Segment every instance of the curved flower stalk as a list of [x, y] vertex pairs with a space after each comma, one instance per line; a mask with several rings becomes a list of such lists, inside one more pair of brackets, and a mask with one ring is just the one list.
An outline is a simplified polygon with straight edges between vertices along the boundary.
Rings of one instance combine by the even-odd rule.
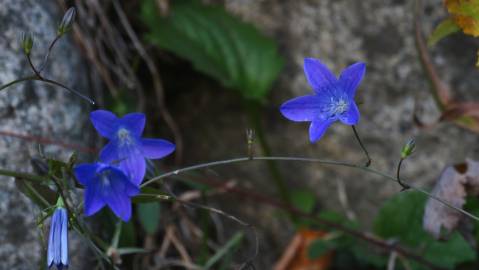
[[298, 122], [306, 121], [311, 122], [309, 132], [311, 142], [316, 142], [322, 137], [329, 126], [338, 120], [347, 125], [354, 125], [359, 122], [360, 114], [357, 106], [354, 101], [356, 90], [362, 79], [365, 73], [365, 64], [360, 62], [354, 64], [346, 68], [341, 74], [338, 79], [320, 60], [311, 58], [305, 58], [304, 63], [304, 69], [306, 77], [315, 94], [298, 97], [287, 101], [281, 106], [280, 110], [283, 115], [290, 120]]
[[94, 163], [92, 164], [80, 164], [74, 168], [74, 172], [75, 176], [80, 183], [85, 186], [84, 199], [84, 210], [85, 216], [91, 216], [100, 210], [106, 205], [120, 218], [124, 221], [128, 221], [131, 216], [131, 201], [130, 197], [137, 195], [140, 191], [137, 185], [133, 184], [126, 174], [120, 169], [110, 165], [102, 163]]
[[[68, 266], [68, 217], [67, 212], [65, 208], [59, 205], [55, 210], [51, 220], [51, 224], [50, 228], [47, 255], [47, 265], [50, 270], [54, 265], [59, 270], [66, 269]], [[64, 203], [60, 203], [61, 205]]]
[[131, 113], [119, 118], [110, 111], [102, 110], [97, 110], [90, 113], [90, 118], [97, 131], [104, 137], [110, 140], [108, 144], [103, 148], [100, 154], [100, 158], [104, 163], [117, 164], [131, 179], [134, 184], [139, 185], [143, 180], [146, 169], [146, 163], [145, 158], [152, 159], [160, 159], [172, 153], [175, 149], [175, 145], [168, 141], [160, 139], [141, 138], [145, 124], [145, 115], [141, 113]]

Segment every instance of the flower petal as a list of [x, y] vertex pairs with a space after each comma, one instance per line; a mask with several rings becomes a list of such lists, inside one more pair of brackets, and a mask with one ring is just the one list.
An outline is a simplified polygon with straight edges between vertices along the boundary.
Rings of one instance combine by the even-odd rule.
[[359, 62], [358, 62], [344, 69], [340, 76], [339, 80], [342, 87], [345, 92], [347, 93], [348, 97], [353, 98], [355, 95], [356, 90], [361, 81], [364, 76], [366, 70], [366, 66], [365, 63]]
[[67, 214], [66, 209], [62, 208], [60, 210], [62, 215], [61, 232], [61, 262], [63, 266], [67, 266], [68, 264], [68, 218]]
[[308, 95], [306, 96], [302, 96], [289, 100], [282, 104], [280, 110], [283, 115], [290, 120], [295, 121], [311, 121], [319, 116], [321, 112], [320, 107], [321, 101], [318, 96], [314, 95]]
[[118, 119], [112, 112], [104, 110], [97, 110], [90, 113], [90, 119], [92, 123], [95, 128], [100, 134], [102, 136], [110, 139], [113, 137], [114, 133], [117, 129]]
[[96, 213], [100, 210], [105, 206], [105, 203], [102, 197], [102, 190], [103, 188], [99, 182], [99, 179], [95, 179], [98, 183], [93, 184], [89, 186], [85, 189], [84, 196], [84, 210], [85, 216], [90, 216]]
[[132, 183], [136, 185], [140, 185], [145, 175], [146, 169], [146, 163], [145, 158], [141, 155], [137, 154], [133, 154], [119, 163], [119, 167], [126, 173]]
[[83, 185], [88, 185], [95, 176], [99, 165], [95, 163], [91, 164], [82, 164], [75, 166], [74, 170], [74, 174], [77, 180]]
[[309, 129], [310, 139], [311, 142], [315, 142], [319, 140], [324, 134], [326, 130], [334, 121], [330, 119], [316, 119], [312, 121]]
[[127, 129], [127, 130], [131, 132], [131, 134], [139, 138], [142, 134], [144, 129], [146, 118], [145, 119], [145, 114], [141, 113], [130, 113], [123, 116], [120, 120], [120, 125]]
[[319, 59], [309, 58], [304, 58], [304, 69], [306, 77], [310, 85], [311, 85], [315, 92], [319, 92], [337, 82], [337, 78]]
[[131, 184], [129, 180], [124, 173], [117, 169], [111, 168], [110, 181], [111, 185], [106, 189], [104, 191], [104, 199], [113, 212], [125, 222], [129, 220], [131, 216], [131, 202], [130, 198], [128, 194], [133, 194], [132, 190], [136, 190], [138, 194], [139, 189], [132, 184]]
[[113, 139], [115, 140], [112, 140], [104, 146], [100, 153], [100, 160], [105, 163], [111, 164], [112, 163], [118, 162], [122, 159], [128, 158], [126, 157], [120, 157], [119, 148], [119, 144], [117, 139]]
[[141, 139], [141, 148], [143, 152], [143, 154], [145, 158], [154, 159], [159, 159], [164, 157], [172, 153], [175, 149], [175, 144], [172, 143], [168, 141], [161, 139], [154, 139], [145, 138]]
[[354, 101], [352, 101], [349, 106], [348, 110], [339, 116], [339, 120], [343, 123], [347, 125], [354, 125], [358, 123], [359, 121], [360, 115], [359, 110], [357, 106]]

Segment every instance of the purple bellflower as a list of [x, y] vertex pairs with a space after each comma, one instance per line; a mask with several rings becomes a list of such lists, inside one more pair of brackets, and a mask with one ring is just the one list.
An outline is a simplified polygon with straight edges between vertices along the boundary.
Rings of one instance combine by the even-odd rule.
[[311, 58], [305, 58], [304, 63], [304, 69], [306, 77], [314, 92], [312, 95], [301, 96], [287, 101], [281, 106], [280, 110], [283, 115], [290, 120], [298, 122], [306, 121], [311, 122], [309, 132], [311, 142], [316, 142], [322, 137], [328, 127], [333, 123], [338, 120], [347, 125], [354, 125], [358, 123], [360, 116], [358, 108], [354, 101], [356, 90], [365, 73], [365, 64], [360, 62], [354, 64], [346, 68], [341, 74], [338, 79], [320, 60]]
[[114, 214], [124, 221], [128, 221], [131, 216], [131, 197], [139, 193], [139, 189], [121, 169], [104, 163], [93, 163], [91, 164], [80, 164], [74, 168], [74, 173], [78, 181], [85, 186], [84, 199], [84, 208], [85, 216], [89, 216], [94, 214], [100, 210], [107, 204], [114, 213]]
[[160, 139], [155, 139], [141, 138], [145, 124], [145, 115], [141, 113], [131, 113], [119, 118], [111, 112], [104, 110], [97, 110], [90, 113], [90, 118], [97, 131], [104, 137], [110, 140], [108, 144], [103, 148], [100, 154], [100, 159], [106, 163], [117, 163], [122, 170], [128, 174], [134, 184], [139, 185], [142, 181], [144, 177], [146, 169], [146, 163], [145, 158], [152, 159], [160, 159], [172, 153], [175, 149], [175, 145], [168, 141]]
[[47, 265], [50, 270], [54, 265], [59, 270], [66, 269], [68, 266], [68, 218], [66, 209], [62, 207], [57, 207], [51, 219], [51, 224], [50, 228], [47, 255]]

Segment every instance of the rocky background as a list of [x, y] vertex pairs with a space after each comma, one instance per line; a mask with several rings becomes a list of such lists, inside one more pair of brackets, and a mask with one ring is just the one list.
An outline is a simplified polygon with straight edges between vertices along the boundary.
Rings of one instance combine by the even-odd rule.
[[[320, 58], [337, 73], [355, 61], [367, 62], [367, 72], [357, 96], [362, 117], [358, 130], [373, 159], [372, 167], [394, 174], [401, 146], [410, 137], [417, 137], [417, 151], [403, 166], [403, 178], [419, 186], [431, 187], [443, 168], [449, 164], [464, 161], [465, 157], [479, 158], [478, 135], [450, 124], [442, 123], [424, 131], [413, 124], [413, 114], [416, 107], [420, 120], [432, 124], [440, 115], [428, 90], [430, 86], [421, 66], [415, 46], [413, 17], [414, 1], [390, 0], [226, 0], [209, 2], [224, 4], [229, 11], [254, 24], [265, 33], [277, 40], [286, 64], [270, 95], [262, 120], [274, 155], [309, 156], [363, 163], [364, 158], [350, 128], [339, 124], [333, 125], [320, 142], [312, 145], [308, 139], [307, 124], [289, 122], [280, 115], [278, 108], [287, 99], [310, 92], [302, 67], [303, 57]], [[184, 165], [246, 155], [245, 129], [249, 127], [246, 113], [236, 94], [221, 88], [216, 82], [198, 74], [190, 68], [179, 77], [177, 73], [169, 79], [169, 71], [163, 69], [166, 89], [170, 94], [167, 103], [185, 138]], [[80, 132], [83, 126], [88, 124], [85, 105], [81, 100], [61, 90], [38, 83], [24, 83], [0, 93], [0, 124], [2, 129], [33, 135], [67, 139], [71, 142], [87, 142]], [[304, 163], [280, 163], [280, 171], [290, 187], [314, 190], [320, 203], [317, 207], [335, 210], [357, 219], [368, 228], [381, 204], [401, 189], [398, 185], [369, 175], [357, 170]], [[34, 52], [43, 52], [48, 41], [53, 37], [59, 15], [54, 1], [0, 1], [0, 84], [27, 73], [27, 64], [19, 49], [20, 32], [28, 29], [37, 32]], [[33, 207], [24, 196], [17, 193], [12, 179], [3, 178], [0, 187], [0, 269], [32, 269], [41, 254]], [[474, 39], [458, 34], [447, 38], [430, 50], [443, 80], [451, 86], [457, 100], [477, 100], [479, 77], [474, 65], [478, 44]], [[293, 234], [293, 228], [270, 207], [223, 197], [214, 204], [239, 215], [263, 231], [258, 269], [269, 269]], [[49, 75], [86, 93], [86, 72], [75, 46], [67, 40], [61, 40], [52, 58]], [[241, 184], [273, 196], [275, 192], [265, 164], [239, 164], [215, 169], [215, 176], [236, 180]], [[30, 170], [29, 159], [37, 154], [35, 144], [3, 136], [0, 140], [0, 166], [11, 169]], [[427, 35], [446, 15], [441, 1], [424, 1], [423, 30]], [[68, 155], [67, 151], [53, 147], [48, 152], [63, 158]], [[34, 61], [41, 61], [41, 54], [34, 53]], [[337, 194], [347, 195], [347, 204]], [[168, 89], [168, 85], [175, 85], [175, 89]]]
[[[420, 62], [414, 39], [414, 1], [388, 0], [316, 0], [283, 1], [279, 0], [223, 1], [229, 11], [254, 24], [267, 34], [277, 40], [287, 63], [272, 91], [262, 120], [274, 155], [307, 156], [363, 163], [365, 159], [350, 127], [339, 124], [332, 125], [318, 144], [310, 144], [308, 137], [308, 124], [290, 122], [280, 115], [279, 106], [288, 99], [311, 92], [303, 71], [303, 57], [320, 58], [338, 74], [347, 66], [357, 61], [367, 62], [367, 71], [356, 98], [362, 114], [358, 130], [373, 159], [372, 167], [394, 175], [402, 145], [411, 137], [416, 137], [417, 152], [403, 164], [402, 177], [417, 186], [431, 188], [445, 166], [479, 156], [478, 135], [448, 123], [437, 124], [428, 129], [420, 129], [412, 122], [415, 109], [420, 120], [428, 124], [435, 123], [440, 114], [429, 91], [430, 84]], [[186, 137], [185, 154], [186, 164], [246, 155], [245, 129], [249, 127], [245, 110], [234, 93], [219, 90], [217, 85], [205, 81], [203, 86], [184, 86], [183, 95], [171, 106], [178, 109], [172, 113], [180, 123]], [[339, 167], [326, 167], [314, 163], [279, 163], [282, 174], [290, 188], [314, 190], [322, 209], [336, 210], [360, 221], [367, 231], [382, 203], [401, 190], [397, 184], [357, 170]], [[430, 50], [442, 80], [451, 86], [454, 96], [458, 100], [479, 100], [479, 78], [475, 64], [478, 41], [457, 33], [443, 40]], [[265, 270], [277, 259], [282, 249], [292, 237], [294, 230], [284, 219], [278, 219], [278, 213], [272, 208], [251, 203], [240, 203], [232, 199], [229, 211], [238, 212], [251, 222], [259, 225], [266, 232], [261, 247]], [[257, 163], [237, 165], [214, 169], [224, 178], [235, 180], [258, 191], [272, 195], [276, 194], [265, 165]], [[440, 1], [423, 1], [422, 27], [425, 35], [431, 33], [435, 26], [448, 15]], [[339, 194], [348, 196], [348, 203], [341, 202]], [[223, 201], [217, 206], [225, 206]]]
[[[88, 115], [84, 113], [88, 108], [88, 104], [63, 89], [39, 82], [24, 82], [3, 90], [0, 94], [0, 131], [41, 138], [46, 138], [55, 142], [66, 142], [86, 145], [89, 141], [88, 131], [82, 130], [87, 124]], [[55, 36], [57, 27], [63, 15], [55, 1], [13, 0], [0, 0], [0, 85], [32, 73], [21, 50], [20, 39], [23, 31], [32, 31], [35, 37], [32, 55], [33, 61], [37, 66], [41, 63], [49, 45]], [[15, 179], [1, 176], [0, 184], [0, 269], [38, 269], [40, 260], [43, 253], [41, 234], [49, 231], [41, 231], [36, 224], [36, 219], [39, 212], [37, 207], [15, 187]], [[89, 93], [85, 65], [77, 49], [67, 37], [58, 42], [50, 58], [50, 63], [45, 73], [46, 77], [62, 82], [83, 93]], [[31, 158], [39, 156], [38, 143], [33, 137], [26, 140], [1, 134], [0, 139], [0, 168], [25, 172], [33, 171], [30, 162]], [[72, 232], [69, 245], [78, 247], [71, 252], [72, 269], [80, 269], [81, 256], [85, 251], [85, 244], [79, 244], [78, 237]], [[47, 156], [65, 161], [74, 150], [52, 145], [44, 145], [43, 150]]]

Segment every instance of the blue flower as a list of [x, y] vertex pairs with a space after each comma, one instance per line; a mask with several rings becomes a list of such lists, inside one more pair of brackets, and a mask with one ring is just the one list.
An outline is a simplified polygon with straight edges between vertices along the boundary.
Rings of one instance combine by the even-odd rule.
[[100, 210], [107, 204], [115, 214], [115, 215], [125, 221], [129, 220], [131, 216], [131, 197], [139, 193], [139, 189], [138, 186], [131, 182], [127, 175], [119, 168], [103, 163], [94, 163], [92, 164], [80, 164], [74, 168], [74, 172], [75, 176], [80, 183], [85, 186], [84, 197], [84, 208], [85, 216], [89, 216], [94, 214]]
[[54, 212], [53, 216], [52, 216], [50, 229], [47, 256], [47, 264], [49, 269], [56, 265], [58, 270], [61, 270], [68, 267], [68, 235], [67, 237], [68, 229], [68, 220], [67, 213], [66, 209], [62, 207], [58, 207]]
[[141, 113], [131, 113], [119, 118], [111, 112], [104, 110], [97, 110], [90, 113], [90, 118], [97, 131], [104, 137], [110, 140], [108, 144], [103, 148], [100, 154], [100, 159], [106, 163], [118, 163], [119, 167], [125, 171], [135, 184], [139, 185], [142, 181], [144, 177], [146, 169], [146, 163], [145, 158], [152, 159], [160, 159], [172, 153], [175, 149], [175, 145], [165, 140], [141, 138], [145, 124], [145, 115]]
[[299, 97], [289, 100], [282, 105], [280, 110], [283, 115], [290, 120], [300, 122], [306, 121], [311, 122], [309, 130], [310, 140], [312, 142], [318, 141], [323, 135], [328, 127], [333, 123], [338, 120], [347, 125], [354, 125], [358, 123], [360, 116], [358, 108], [354, 101], [356, 90], [365, 73], [365, 64], [360, 62], [354, 64], [346, 68], [341, 74], [338, 79], [320, 60], [311, 58], [305, 58], [304, 63], [304, 70], [308, 81], [314, 90], [314, 94]]

